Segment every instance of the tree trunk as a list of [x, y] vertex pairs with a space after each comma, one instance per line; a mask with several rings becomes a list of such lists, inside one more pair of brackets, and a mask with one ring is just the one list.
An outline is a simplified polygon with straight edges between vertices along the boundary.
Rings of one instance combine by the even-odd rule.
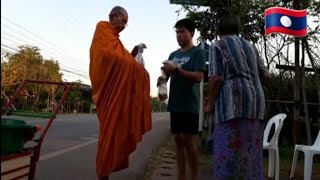
[[311, 145], [311, 131], [309, 115], [307, 102], [307, 98], [305, 84], [305, 67], [304, 69], [305, 61], [305, 42], [303, 39], [302, 44], [302, 53], [301, 68], [301, 72], [302, 88], [303, 100], [304, 106], [305, 120], [306, 124], [307, 140], [307, 144], [310, 145]]
[[[4, 105], [8, 103], [10, 99], [9, 98], [4, 92], [5, 91], [0, 92], [2, 93], [6, 100], [5, 104]], [[11, 106], [10, 104], [11, 108], [13, 108], [15, 110], [17, 109], [15, 107], [12, 103]]]
[[270, 64], [272, 63], [269, 63], [269, 59], [267, 53], [267, 42], [266, 37], [267, 36], [263, 35], [264, 43], [264, 53], [267, 64], [267, 68], [270, 69]]

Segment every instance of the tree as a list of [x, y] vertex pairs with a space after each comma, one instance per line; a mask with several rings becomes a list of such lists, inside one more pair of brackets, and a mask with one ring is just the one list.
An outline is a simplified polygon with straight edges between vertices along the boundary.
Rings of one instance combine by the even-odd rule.
[[[7, 99], [7, 94], [12, 94], [21, 83], [25, 79], [39, 80], [56, 81], [61, 82], [62, 74], [59, 72], [60, 68], [58, 62], [53, 60], [45, 60], [41, 54], [40, 49], [36, 47], [26, 46], [19, 46], [18, 52], [14, 53], [7, 53], [5, 54], [1, 63], [1, 86], [2, 96]], [[34, 100], [33, 107], [37, 109], [40, 107], [38, 103], [40, 96], [40, 94], [46, 91], [50, 97], [54, 99], [56, 87], [49, 87], [53, 85], [30, 84], [25, 87], [26, 94], [33, 94]]]
[[167, 109], [167, 104], [164, 102], [160, 101], [158, 97], [151, 97], [150, 100], [152, 111], [153, 112], [165, 112]]
[[[264, 23], [264, 12], [266, 8], [277, 6], [290, 8], [293, 8], [293, 1], [289, 0], [275, 0], [271, 1], [249, 0], [219, 0], [215, 1], [205, 0], [198, 0], [197, 1], [208, 6], [206, 7], [183, 5], [181, 9], [177, 12], [184, 11], [188, 12], [187, 17], [193, 19], [196, 23], [197, 29], [200, 31], [201, 39], [210, 40], [217, 39], [218, 35], [216, 31], [216, 26], [218, 18], [226, 14], [239, 15], [242, 23], [241, 36], [249, 40], [258, 46], [261, 54], [263, 55], [268, 67], [275, 67], [275, 64], [284, 61], [286, 64], [290, 59], [286, 55], [290, 44], [293, 44], [294, 38], [278, 34], [273, 34], [270, 36], [265, 36]], [[314, 27], [308, 26], [308, 34], [307, 41], [312, 45], [319, 41], [320, 35], [319, 19], [320, 5], [319, 0], [300, 0], [301, 4], [300, 9], [308, 9], [308, 16], [316, 26]], [[313, 57], [319, 56], [320, 52], [319, 47], [316, 51], [311, 53]], [[276, 42], [277, 46], [273, 46]]]
[[[40, 68], [41, 74], [43, 74], [44, 78], [51, 81], [60, 82], [62, 81], [62, 74], [60, 73], [55, 73], [60, 71], [60, 68], [58, 62], [53, 60], [44, 60], [43, 64]], [[45, 88], [49, 98], [48, 97], [48, 102], [49, 106], [52, 110], [54, 109], [57, 103], [56, 101], [57, 91], [59, 86], [57, 85], [49, 85], [51, 86], [46, 86]], [[59, 88], [60, 92], [61, 91], [63, 90]]]
[[[219, 0], [215, 1], [205, 0], [197, 0], [208, 7], [202, 8], [185, 5], [180, 9], [188, 12], [187, 16], [195, 21], [202, 40], [210, 40], [217, 39], [216, 25], [218, 18], [224, 15], [238, 15], [240, 18], [242, 23], [242, 27], [240, 35], [259, 46], [260, 54], [263, 54], [269, 68], [274, 70], [275, 73], [277, 73], [274, 68], [276, 64], [285, 63], [289, 65], [295, 64], [295, 75], [296, 88], [294, 91], [295, 101], [300, 101], [300, 88], [301, 76], [299, 63], [300, 59], [299, 54], [300, 50], [299, 46], [300, 38], [294, 38], [276, 34], [266, 37], [264, 27], [264, 10], [268, 8], [276, 6], [299, 9], [308, 9], [308, 18], [314, 22], [315, 26], [308, 26], [308, 36], [301, 40], [305, 41], [303, 44], [303, 52], [301, 61], [304, 68], [305, 64], [305, 53], [307, 53], [307, 57], [315, 71], [316, 78], [320, 79], [317, 68], [319, 68], [320, 63], [320, 59], [319, 57], [320, 51], [318, 47], [320, 35], [319, 21], [320, 5], [319, 0], [275, 0], [271, 1], [251, 0]], [[295, 61], [292, 61], [289, 50], [290, 45], [295, 43]], [[306, 120], [308, 139], [308, 143], [310, 143], [310, 129], [308, 126], [308, 116], [306, 116]], [[293, 108], [295, 108], [294, 118], [296, 121], [299, 117], [299, 108], [297, 111], [298, 104]], [[318, 90], [318, 96], [320, 96], [320, 89]], [[307, 94], [303, 92], [305, 99]], [[304, 111], [308, 111], [306, 107]]]
[[[203, 39], [213, 39], [217, 38], [216, 26], [218, 18], [224, 15], [238, 15], [240, 18], [243, 25], [241, 35], [255, 43], [265, 34], [264, 27], [264, 12], [267, 8], [276, 6], [285, 7], [293, 7], [293, 0], [275, 0], [271, 1], [251, 0], [219, 0], [215, 1], [207, 0], [196, 0], [207, 6], [206, 7], [183, 5], [181, 9], [177, 12], [183, 11], [188, 12], [187, 17], [193, 19], [196, 23], [198, 29], [201, 33]], [[318, 17], [320, 6], [319, 0], [301, 0], [301, 9], [308, 9], [308, 15], [312, 17]], [[319, 35], [319, 31], [315, 28], [313, 32]], [[313, 20], [316, 22], [320, 21], [319, 20]]]
[[81, 102], [80, 103], [82, 96], [81, 98], [82, 93], [81, 90], [82, 92], [81, 85], [82, 87], [82, 82], [83, 81], [79, 80], [75, 82], [73, 87], [69, 94], [68, 99], [67, 97], [67, 101], [71, 102], [72, 103], [73, 111], [75, 114], [78, 110], [79, 112], [79, 109]]

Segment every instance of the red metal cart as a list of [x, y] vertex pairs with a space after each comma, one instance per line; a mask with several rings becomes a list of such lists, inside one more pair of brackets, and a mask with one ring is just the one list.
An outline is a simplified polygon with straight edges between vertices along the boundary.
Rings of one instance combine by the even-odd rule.
[[[1, 111], [1, 117], [4, 115], [8, 116], [9, 115], [29, 117], [36, 117], [49, 118], [47, 125], [41, 133], [40, 138], [36, 139], [31, 139], [37, 144], [30, 148], [26, 148], [21, 151], [17, 153], [10, 153], [5, 155], [1, 155], [1, 179], [6, 179], [10, 180], [17, 179], [34, 179], [35, 177], [36, 165], [39, 160], [41, 146], [45, 136], [52, 123], [56, 116], [59, 112], [61, 106], [67, 97], [71, 89], [72, 89], [73, 83], [63, 82], [39, 81], [40, 80], [24, 80], [20, 87], [16, 91], [12, 97]], [[55, 107], [54, 112], [50, 113], [31, 112], [12, 109], [12, 104], [14, 100], [18, 97], [21, 92], [28, 83], [33, 83], [53, 85], [57, 85], [64, 86], [64, 92], [57, 106]]]

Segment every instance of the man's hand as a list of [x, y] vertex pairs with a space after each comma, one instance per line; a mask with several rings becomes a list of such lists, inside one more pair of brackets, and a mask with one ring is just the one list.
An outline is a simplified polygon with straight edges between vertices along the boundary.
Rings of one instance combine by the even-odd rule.
[[164, 83], [166, 83], [167, 79], [163, 76], [159, 76], [157, 82], [157, 87]]
[[137, 44], [133, 49], [131, 53], [131, 54], [134, 58], [139, 52], [139, 47]]
[[167, 60], [163, 62], [162, 61], [163, 65], [161, 68], [164, 72], [166, 74], [173, 74], [175, 70], [177, 67], [177, 65], [171, 61]]
[[209, 103], [208, 101], [208, 97], [205, 97], [205, 103], [204, 108], [204, 112], [209, 113], [213, 112], [214, 110], [214, 106]]

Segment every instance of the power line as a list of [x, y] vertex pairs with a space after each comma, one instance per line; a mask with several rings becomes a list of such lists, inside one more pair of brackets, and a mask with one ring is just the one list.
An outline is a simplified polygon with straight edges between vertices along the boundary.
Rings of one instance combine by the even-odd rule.
[[[74, 67], [71, 63], [68, 63], [64, 61], [61, 61], [61, 65], [62, 64], [70, 69], [73, 69], [73, 71], [79, 72], [83, 71], [79, 69]], [[10, 37], [22, 42], [29, 44], [30, 44], [30, 43], [20, 39], [6, 33], [6, 32], [2, 32], [8, 36], [10, 36]], [[18, 45], [22, 45], [22, 44], [15, 41], [4, 36], [2, 36], [2, 38], [7, 39], [9, 42], [14, 43]], [[51, 55], [56, 54], [55, 53], [49, 50], [46, 50], [50, 52], [51, 52], [50, 55], [42, 51], [42, 55], [43, 54], [47, 56], [52, 58], [53, 59], [57, 59], [52, 57], [54, 56]]]
[[17, 24], [13, 22], [7, 18], [6, 18], [2, 16], [0, 17], [15, 25], [28, 32], [42, 40], [54, 46], [56, 46], [54, 44], [46, 40], [32, 32]]
[[[51, 49], [46, 47], [48, 46], [44, 46], [39, 43], [34, 43], [37, 41], [32, 38], [29, 37], [31, 36], [28, 36], [24, 34], [19, 32], [17, 33], [16, 29], [12, 28], [8, 26], [5, 25], [3, 26], [9, 29], [13, 32], [15, 32], [20, 35], [23, 35], [21, 36], [25, 39], [28, 39], [25, 37], [27, 36], [29, 40], [30, 39], [31, 39], [32, 43], [28, 42], [28, 44], [35, 44], [36, 46], [40, 46], [41, 48], [41, 50], [46, 50], [52, 52], [50, 53], [54, 55], [53, 56], [51, 55], [50, 57], [56, 56], [56, 53], [51, 50], [48, 49]], [[69, 61], [68, 64], [73, 65], [73, 63], [71, 62], [77, 61], [73, 59], [73, 60], [69, 58], [61, 58], [64, 59], [70, 59], [70, 63]], [[79, 66], [84, 69], [86, 69], [86, 66], [80, 64], [77, 66]], [[17, 39], [16, 37], [15, 39]], [[20, 38], [19, 40], [21, 40]]]
[[20, 32], [16, 29], [11, 27], [8, 25], [3, 22], [5, 21], [2, 21], [1, 26], [3, 29], [8, 29], [8, 30], [17, 34], [25, 38], [28, 37], [26, 38], [30, 39], [34, 41], [35, 39], [30, 36]]
[[1, 43], [1, 46], [3, 46], [10, 49], [15, 51], [18, 52], [18, 50], [14, 48], [7, 45]]
[[[2, 46], [11, 50], [12, 51], [7, 50], [3, 48], [1, 48], [1, 51], [7, 53], [11, 55], [15, 55], [13, 54], [18, 52], [18, 50], [10, 46], [3, 44], [0, 45]], [[69, 70], [68, 70], [64, 68], [60, 68], [60, 70], [65, 72], [70, 73], [74, 75], [77, 75], [88, 80], [89, 80], [88, 76], [84, 74], [79, 73]]]
[[[64, 51], [59, 48], [55, 47], [57, 46], [55, 45], [49, 41], [43, 38], [38, 35], [37, 35], [29, 30], [28, 30], [25, 28], [15, 23], [7, 18], [6, 18], [2, 16], [0, 17], [7, 21], [25, 31], [31, 34], [36, 37], [45, 42], [51, 46], [55, 49], [61, 52], [63, 52], [62, 54], [69, 56], [71, 56], [66, 52]], [[74, 60], [73, 58], [67, 58], [73, 61], [72, 62], [76, 61], [79, 62], [78, 60]], [[79, 66], [81, 66], [80, 63]]]
[[[69, 70], [64, 68], [65, 67], [60, 67], [61, 71], [63, 71], [76, 75], [80, 76], [84, 78], [88, 79], [88, 76], [86, 74], [78, 73], [73, 70]], [[12, 55], [15, 53], [18, 53], [14, 51], [17, 51], [11, 47], [6, 46], [4, 46], [9, 48], [12, 50], [10, 51], [3, 51], [7, 53], [8, 53]]]
[[[7, 32], [2, 32], [8, 36], [10, 36], [10, 37], [22, 42], [27, 43], [25, 44], [29, 44], [31, 43], [22, 40], [11, 35], [7, 34], [5, 33]], [[21, 44], [17, 42], [9, 39], [6, 37], [2, 36], [3, 38], [9, 40], [9, 41], [17, 44]], [[55, 53], [49, 50], [46, 50], [52, 53], [51, 54], [51, 55], [46, 54], [45, 52], [44, 54], [52, 58], [52, 59], [56, 59], [52, 57], [52, 54], [53, 54]], [[69, 64], [68, 67], [75, 70], [75, 71], [79, 71], [79, 69], [74, 68], [71, 64], [67, 63]]]
[[88, 77], [88, 76], [81, 74], [73, 72], [70, 71], [65, 69], [61, 68], [61, 70], [66, 72], [74, 74], [84, 78], [88, 80], [90, 80]]
[[[3, 18], [3, 19], [20, 28], [38, 38], [44, 42], [45, 42], [51, 46], [55, 49], [59, 51], [63, 52], [64, 55], [66, 55], [66, 53], [55, 46], [54, 44], [47, 40], [30, 31], [25, 28], [2, 16], [0, 17]], [[71, 70], [68, 70], [62, 67], [61, 70], [62, 71], [76, 75], [88, 79], [88, 75], [79, 73], [80, 72], [75, 72]], [[2, 23], [2, 25], [8, 29], [10, 29], [19, 34], [23, 36], [22, 37], [26, 38], [26, 36], [30, 39], [34, 39], [29, 37], [31, 36], [25, 35], [25, 34], [18, 31], [16, 30], [18, 29], [13, 28], [8, 25]], [[5, 34], [19, 41], [25, 43], [25, 40], [22, 40], [19, 38], [14, 37], [12, 34], [8, 35], [9, 33], [6, 32]], [[4, 38], [16, 44], [21, 44], [11, 39], [1, 36]], [[18, 50], [11, 47], [11, 51], [12, 49], [17, 52]], [[79, 71], [79, 70], [74, 68], [74, 66], [70, 69], [73, 69], [77, 71]], [[61, 63], [65, 64], [66, 63], [65, 61], [61, 61]], [[49, 52], [50, 50], [52, 54], [52, 52], [50, 49]], [[75, 60], [71, 61], [74, 62]], [[4, 50], [3, 47], [2, 49]], [[7, 46], [6, 44], [5, 46]], [[68, 54], [67, 56], [69, 56]], [[68, 59], [70, 59], [69, 57]], [[79, 62], [78, 60], [77, 62]]]
[[11, 54], [16, 53], [12, 50], [10, 50], [3, 48], [1, 48], [1, 52], [2, 54], [6, 53]]

